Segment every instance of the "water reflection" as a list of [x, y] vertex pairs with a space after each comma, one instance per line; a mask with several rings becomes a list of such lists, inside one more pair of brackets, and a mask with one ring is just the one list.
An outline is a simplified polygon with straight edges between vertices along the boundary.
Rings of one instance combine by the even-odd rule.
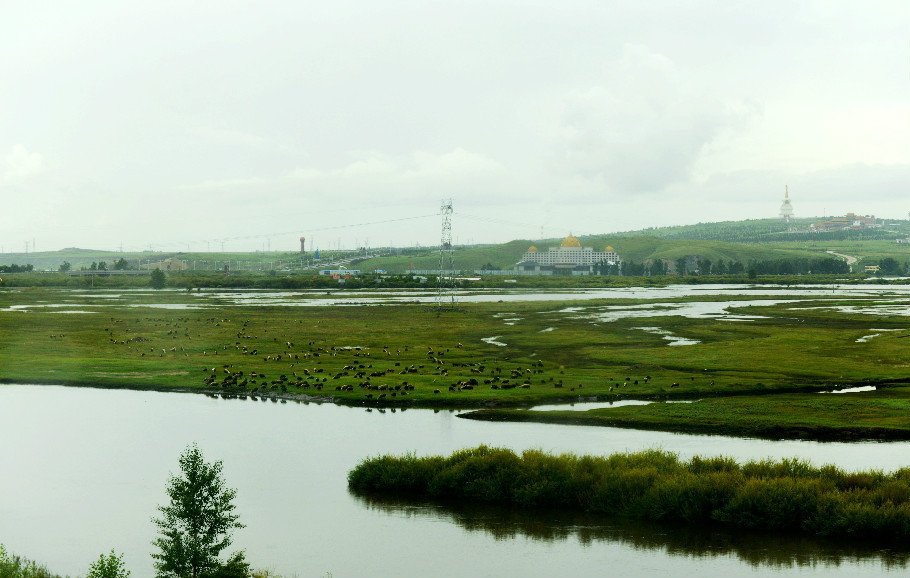
[[875, 563], [892, 570], [909, 567], [910, 563], [910, 550], [901, 551], [859, 541], [834, 540], [781, 532], [761, 532], [676, 523], [662, 523], [606, 517], [587, 513], [569, 513], [555, 510], [531, 511], [515, 508], [485, 505], [481, 507], [462, 504], [442, 504], [351, 494], [367, 509], [410, 519], [430, 518], [454, 523], [469, 532], [483, 532], [499, 541], [522, 537], [541, 542], [565, 541], [573, 538], [586, 547], [595, 542], [613, 543], [639, 550], [661, 552], [667, 555], [692, 558], [713, 558], [731, 555], [754, 568], [835, 567], [847, 563]]
[[[662, 578], [669, 575], [720, 578], [754, 575], [754, 570], [732, 553], [733, 538], [678, 535], [661, 526], [650, 533], [603, 519], [554, 515], [516, 525], [513, 519], [521, 513], [440, 509], [407, 505], [401, 510], [367, 506], [347, 492], [347, 472], [365, 458], [382, 454], [444, 455], [483, 443], [520, 451], [528, 449], [596, 455], [653, 449], [677, 452], [683, 460], [696, 455], [730, 455], [740, 461], [796, 457], [820, 465], [831, 463], [848, 470], [876, 468], [889, 472], [907, 465], [910, 442], [868, 443], [831, 443], [743, 439], [593, 427], [463, 420], [456, 410], [365, 408], [258, 397], [256, 401], [224, 400], [197, 394], [8, 384], [0, 387], [0, 454], [4, 459], [0, 485], [0, 540], [13, 551], [39, 559], [56, 572], [77, 576], [98, 553], [114, 547], [124, 555], [134, 576], [154, 576], [149, 551], [155, 528], [147, 521], [165, 499], [166, 476], [187, 444], [196, 441], [208, 456], [222, 460], [230, 485], [238, 490], [237, 507], [246, 526], [235, 538], [255, 567], [270, 567], [285, 576], [343, 576], [460, 578], [464, 576], [521, 576], [525, 578], [604, 575], [604, 568], [621, 568], [637, 578]], [[853, 578], [889, 574], [890, 559], [871, 564], [875, 551], [850, 556], [855, 547], [826, 548], [843, 566], [825, 566], [824, 559], [781, 570], [777, 574]], [[812, 548], [780, 547], [778, 557], [814, 556]], [[684, 546], [692, 542], [705, 544], [710, 556]], [[896, 566], [893, 575], [907, 575], [906, 566]]]
[[655, 402], [648, 400], [644, 400], [624, 399], [626, 400], [598, 401], [552, 404], [545, 404], [533, 406], [532, 410], [539, 411], [587, 411], [593, 409], [599, 409], [616, 408], [626, 406], [632, 406], [649, 405]]

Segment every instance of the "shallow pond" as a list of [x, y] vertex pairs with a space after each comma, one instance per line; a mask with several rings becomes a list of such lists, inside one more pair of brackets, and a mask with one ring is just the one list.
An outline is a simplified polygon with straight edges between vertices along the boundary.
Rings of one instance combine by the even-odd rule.
[[[754, 304], [771, 304], [793, 300], [800, 297], [846, 297], [861, 300], [855, 307], [840, 308], [846, 311], [870, 314], [910, 314], [907, 304], [910, 297], [910, 285], [804, 285], [796, 286], [707, 284], [703, 285], [671, 285], [663, 287], [633, 287], [565, 290], [465, 289], [457, 291], [457, 301], [467, 303], [563, 301], [570, 300], [627, 299], [669, 300], [684, 297], [730, 295], [744, 298], [734, 302], [677, 303], [606, 307], [598, 310], [602, 321], [609, 321], [613, 315], [651, 317], [655, 308], [662, 309], [668, 315], [715, 317], [736, 320], [752, 318], [729, 314], [726, 308]], [[243, 306], [290, 306], [295, 307], [353, 305], [383, 305], [412, 303], [433, 304], [437, 298], [435, 292], [421, 289], [375, 290], [304, 290], [294, 291], [272, 290], [213, 290], [193, 291], [165, 290], [156, 292], [100, 290], [60, 291], [60, 303], [34, 303], [10, 306], [0, 311], [28, 311], [85, 304], [100, 309], [113, 306], [128, 306], [173, 309], [218, 308], [226, 305]], [[146, 299], [146, 303], [132, 304], [137, 297]], [[765, 301], [770, 296], [783, 297], [778, 301]], [[103, 300], [107, 302], [86, 304], [86, 300]], [[515, 320], [503, 320], [511, 324]]]
[[784, 536], [649, 525], [560, 513], [527, 514], [491, 509], [449, 509], [436, 506], [365, 500], [348, 494], [345, 474], [363, 458], [384, 453], [444, 454], [483, 443], [513, 448], [597, 454], [659, 447], [684, 456], [725, 454], [741, 460], [796, 456], [849, 469], [894, 469], [910, 464], [910, 444], [780, 442], [592, 427], [483, 422], [456, 418], [455, 412], [426, 410], [384, 411], [326, 405], [212, 399], [202, 395], [44, 386], [0, 385], [0, 540], [9, 550], [42, 561], [57, 573], [82, 574], [98, 555], [115, 547], [135, 577], [152, 576], [151, 543], [156, 531], [149, 520], [166, 500], [165, 482], [187, 444], [196, 441], [209, 459], [222, 459], [228, 485], [237, 489], [238, 514], [247, 527], [235, 533], [235, 547], [244, 548], [254, 567], [267, 567], [287, 576], [379, 577], [470, 576], [686, 576], [715, 577], [767, 575], [859, 576], [906, 575], [910, 553], [891, 553]]

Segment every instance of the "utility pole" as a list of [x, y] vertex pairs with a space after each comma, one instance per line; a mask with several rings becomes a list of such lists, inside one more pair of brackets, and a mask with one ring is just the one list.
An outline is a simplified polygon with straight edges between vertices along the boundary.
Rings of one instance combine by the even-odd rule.
[[453, 211], [451, 198], [442, 200], [441, 209], [441, 239], [439, 251], [439, 265], [437, 275], [437, 290], [436, 303], [437, 315], [444, 310], [454, 310], [456, 306], [454, 259], [452, 240], [452, 215]]

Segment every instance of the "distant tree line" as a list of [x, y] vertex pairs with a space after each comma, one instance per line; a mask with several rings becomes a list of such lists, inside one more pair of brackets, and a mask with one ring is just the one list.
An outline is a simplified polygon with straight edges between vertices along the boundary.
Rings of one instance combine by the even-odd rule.
[[910, 273], [910, 264], [906, 263], [902, 266], [896, 259], [889, 257], [881, 259], [878, 263], [879, 269], [878, 274], [883, 275], [902, 275]]
[[[652, 228], [618, 234], [625, 237], [648, 236], [667, 239], [711, 240], [738, 243], [760, 243], [790, 241], [834, 241], [891, 240], [906, 236], [906, 222], [899, 222], [904, 231], [891, 231], [884, 228], [868, 229], [853, 229], [819, 232], [805, 230], [816, 220], [812, 219], [802, 219], [786, 222], [774, 219], [735, 222], [705, 223], [684, 226]], [[801, 231], [792, 231], [793, 228], [801, 228]]]
[[25, 273], [34, 271], [34, 266], [31, 264], [22, 265], [12, 264], [10, 265], [0, 265], [0, 273]]
[[[108, 264], [104, 260], [99, 262], [92, 262], [89, 267], [82, 267], [81, 271], [105, 271], [109, 270]], [[110, 269], [115, 270], [126, 270], [130, 268], [128, 263], [124, 258], [120, 258], [111, 265]], [[60, 267], [60, 271], [64, 272], [71, 269], [71, 264], [65, 260], [64, 262]]]
[[753, 242], [800, 241], [858, 241], [881, 240], [892, 240], [904, 237], [906, 234], [893, 231], [889, 231], [882, 228], [875, 229], [854, 229], [820, 232], [787, 232], [774, 235], [764, 235]]
[[762, 275], [823, 274], [845, 274], [850, 273], [850, 267], [845, 261], [834, 258], [822, 258], [820, 259], [782, 259], [751, 262], [749, 268], [754, 269], [757, 274]]
[[[850, 273], [850, 268], [845, 261], [835, 258], [820, 258], [816, 259], [798, 258], [755, 261], [750, 261], [746, 264], [736, 260], [726, 261], [720, 258], [715, 262], [709, 259], [681, 257], [674, 261], [676, 275], [741, 275], [748, 272], [758, 275], [846, 274]], [[603, 263], [595, 264], [594, 271], [595, 275], [662, 276], [671, 273], [669, 263], [661, 258], [637, 263], [633, 259], [623, 263], [621, 267], [615, 264]]]

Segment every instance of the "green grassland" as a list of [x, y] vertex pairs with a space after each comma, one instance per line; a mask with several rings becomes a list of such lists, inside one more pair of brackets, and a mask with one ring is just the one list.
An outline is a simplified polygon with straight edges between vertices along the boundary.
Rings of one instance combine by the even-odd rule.
[[[910, 364], [907, 317], [839, 312], [837, 306], [856, 303], [845, 298], [770, 300], [737, 309], [738, 314], [757, 316], [747, 321], [671, 316], [599, 320], [619, 307], [649, 307], [648, 301], [634, 299], [461, 304], [458, 311], [438, 313], [422, 304], [314, 306], [235, 305], [228, 294], [169, 291], [86, 292], [32, 288], [0, 291], [0, 382], [187, 390], [228, 397], [263, 396], [278, 399], [320, 399], [352, 404], [411, 407], [514, 408], [546, 402], [634, 399], [702, 399], [695, 404], [628, 407], [569, 415], [575, 422], [694, 431], [734, 432], [747, 435], [832, 438], [871, 437], [901, 438], [910, 435]], [[854, 396], [809, 394], [823, 389], [872, 384], [880, 389]], [[557, 421], [555, 413], [512, 411], [486, 418]], [[726, 300], [722, 295], [663, 300], [661, 307]], [[648, 327], [656, 327], [699, 344], [674, 347]], [[856, 339], [875, 333], [879, 336], [859, 344]], [[890, 297], [862, 299], [866, 306]], [[505, 347], [483, 342], [492, 336]]]

